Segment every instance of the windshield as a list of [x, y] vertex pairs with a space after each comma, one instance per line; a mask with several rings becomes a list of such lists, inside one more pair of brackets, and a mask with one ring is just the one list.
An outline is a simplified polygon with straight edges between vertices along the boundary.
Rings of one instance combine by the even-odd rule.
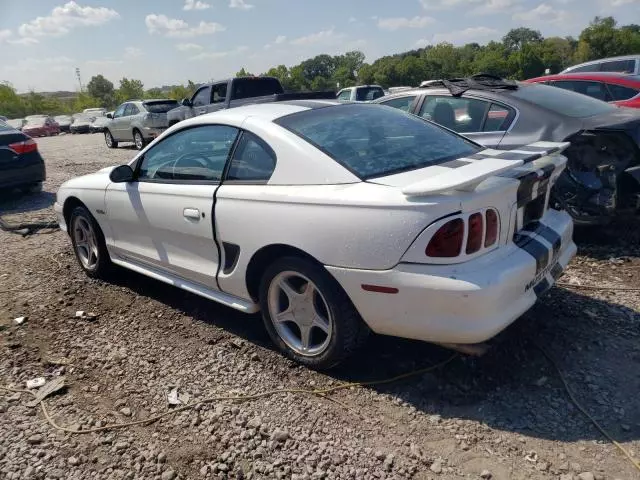
[[479, 146], [459, 136], [421, 118], [385, 106], [364, 104], [344, 104], [299, 112], [276, 120], [277, 123], [298, 135], [321, 150], [362, 179], [366, 179], [434, 165], [472, 154], [480, 150]]
[[233, 99], [240, 99], [252, 97], [266, 96], [283, 93], [283, 89], [278, 80], [274, 78], [258, 77], [252, 77], [248, 78], [238, 78], [233, 80]]
[[369, 101], [374, 100], [383, 96], [384, 96], [384, 90], [380, 87], [359, 87], [356, 91], [356, 101]]
[[145, 102], [143, 104], [146, 110], [151, 113], [166, 113], [179, 105], [176, 100], [165, 100], [161, 101]]
[[595, 99], [586, 95], [555, 87], [538, 84], [520, 84], [517, 90], [510, 92], [511, 96], [527, 101], [559, 114], [575, 118], [583, 118], [616, 111], [618, 107], [609, 104], [603, 101]]

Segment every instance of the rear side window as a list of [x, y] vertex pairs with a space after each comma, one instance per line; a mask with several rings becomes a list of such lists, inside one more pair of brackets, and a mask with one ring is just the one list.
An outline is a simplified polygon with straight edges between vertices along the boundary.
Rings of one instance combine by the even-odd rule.
[[560, 81], [552, 81], [550, 85], [585, 95], [603, 101], [610, 101], [611, 99], [605, 86], [602, 82], [581, 80], [564, 80]]
[[473, 98], [465, 98], [445, 96], [430, 96], [425, 99], [420, 111], [421, 116], [460, 133], [492, 132], [506, 130], [511, 122], [513, 115], [509, 108], [482, 100]]
[[384, 90], [380, 87], [361, 87], [356, 89], [356, 101], [369, 101], [374, 100], [383, 96], [384, 96]]
[[511, 123], [512, 111], [506, 107], [494, 103], [492, 104], [487, 114], [483, 128], [483, 132], [494, 132], [507, 130]]
[[600, 63], [600, 71], [607, 72], [612, 72], [633, 73], [635, 70], [635, 60], [631, 59], [632, 60], [624, 60], [608, 61]]
[[600, 64], [595, 63], [597, 64], [593, 64], [585, 65], [569, 69], [566, 71], [575, 72], [595, 72], [599, 71]]
[[396, 98], [381, 102], [380, 103], [403, 111], [408, 112], [413, 102], [417, 95], [413, 95], [411, 96], [407, 96]]
[[634, 97], [640, 93], [640, 90], [625, 86], [616, 84], [608, 84], [607, 86], [613, 100], [616, 101], [621, 101], [630, 99]]
[[240, 99], [254, 97], [265, 96], [284, 93], [284, 92], [280, 83], [277, 79], [265, 77], [251, 77], [247, 78], [240, 78], [234, 79], [232, 84], [233, 92], [232, 99]]
[[265, 181], [269, 179], [275, 168], [276, 162], [276, 157], [274, 152], [266, 143], [256, 136], [248, 132], [244, 132], [235, 150], [227, 176], [227, 180], [261, 181]]
[[140, 112], [139, 108], [135, 105], [133, 104], [129, 104], [126, 109], [125, 112], [125, 116], [130, 116], [138, 114]]
[[520, 83], [518, 89], [508, 94], [513, 97], [534, 104], [558, 114], [576, 118], [583, 118], [616, 111], [618, 107], [595, 99], [588, 96], [559, 88], [537, 84], [524, 84]]
[[362, 179], [366, 179], [430, 166], [472, 154], [480, 150], [479, 146], [462, 137], [400, 110], [377, 105], [365, 104], [342, 104], [334, 106], [304, 111], [280, 118], [275, 122], [291, 131], [318, 148]]
[[174, 108], [178, 107], [178, 102], [174, 100], [169, 100], [165, 101], [144, 102], [144, 106], [147, 111], [151, 113], [165, 113]]

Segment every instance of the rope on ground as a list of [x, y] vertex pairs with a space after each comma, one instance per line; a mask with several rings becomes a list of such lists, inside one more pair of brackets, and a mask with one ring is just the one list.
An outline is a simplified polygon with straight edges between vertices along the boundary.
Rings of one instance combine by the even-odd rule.
[[602, 286], [584, 285], [580, 285], [562, 282], [555, 283], [558, 286], [579, 289], [594, 290], [598, 290], [607, 291], [605, 290], [614, 291], [640, 291], [640, 288], [626, 287], [612, 287]]
[[[182, 406], [145, 419], [123, 423], [112, 424], [84, 430], [77, 430], [57, 424], [50, 414], [43, 398], [39, 404], [45, 418], [50, 425], [58, 430], [74, 434], [83, 434], [100, 432], [133, 426], [151, 424], [165, 417], [196, 408], [201, 405], [215, 402], [232, 401], [244, 402], [284, 393], [316, 395], [322, 398], [333, 400], [326, 395], [336, 391], [354, 387], [358, 387], [387, 384], [433, 371], [445, 366], [459, 356], [457, 352], [445, 360], [434, 365], [386, 379], [361, 382], [350, 382], [331, 387], [320, 389], [286, 388], [269, 390], [264, 392], [246, 395], [226, 395], [210, 397], [189, 405]], [[37, 398], [37, 394], [31, 390], [13, 388], [0, 386], [0, 390], [16, 393], [27, 393]]]
[[625, 457], [631, 462], [636, 469], [640, 471], [640, 462], [636, 461], [630, 453], [606, 431], [588, 411], [579, 403], [569, 385], [556, 361], [542, 346], [535, 344], [556, 370], [560, 379], [569, 398], [576, 407], [600, 432], [607, 439], [622, 452]]
[[25, 222], [17, 224], [10, 224], [3, 220], [0, 214], [0, 230], [12, 233], [20, 234], [24, 237], [32, 235], [41, 231], [42, 230], [53, 229], [57, 229], [59, 226], [58, 221]]

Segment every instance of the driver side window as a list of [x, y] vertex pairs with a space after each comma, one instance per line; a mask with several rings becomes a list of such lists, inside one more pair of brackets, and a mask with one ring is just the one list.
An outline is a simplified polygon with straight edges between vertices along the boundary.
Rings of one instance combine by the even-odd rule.
[[113, 118], [123, 117], [125, 109], [127, 105], [126, 103], [121, 105], [116, 109], [116, 110], [113, 115]]
[[238, 133], [236, 128], [220, 125], [206, 125], [184, 129], [168, 137], [155, 145], [146, 152], [140, 164], [137, 177], [138, 181], [164, 182], [168, 181], [199, 182], [216, 182], [220, 181], [227, 159]]

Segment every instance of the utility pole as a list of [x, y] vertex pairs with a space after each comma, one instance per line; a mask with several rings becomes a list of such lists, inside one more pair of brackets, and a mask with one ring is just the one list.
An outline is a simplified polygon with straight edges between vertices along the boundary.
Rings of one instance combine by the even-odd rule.
[[79, 83], [80, 89], [81, 94], [82, 92], [82, 84], [81, 79], [80, 70], [77, 66], [75, 70], [75, 72]]

